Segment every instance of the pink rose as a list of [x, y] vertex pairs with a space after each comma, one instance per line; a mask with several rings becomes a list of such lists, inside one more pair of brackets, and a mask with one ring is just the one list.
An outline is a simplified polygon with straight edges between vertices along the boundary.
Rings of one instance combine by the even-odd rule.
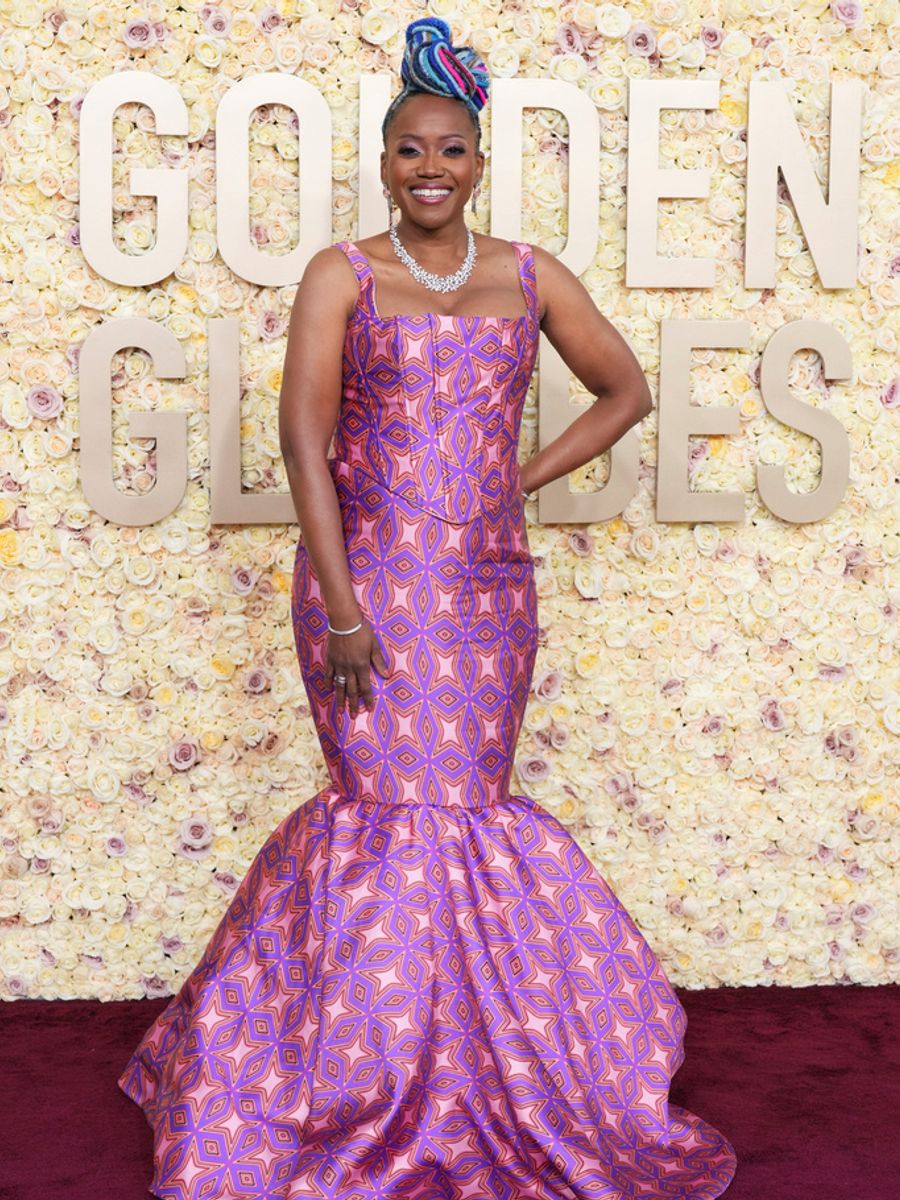
[[261, 755], [268, 757], [278, 754], [281, 750], [283, 745], [283, 740], [281, 734], [276, 731], [269, 731], [259, 743], [256, 748]]
[[49, 385], [42, 385], [31, 388], [27, 394], [26, 401], [27, 406], [33, 415], [43, 420], [50, 420], [58, 416], [63, 410], [63, 403], [61, 395], [55, 388]]
[[285, 331], [288, 322], [284, 317], [267, 309], [261, 316], [257, 324], [257, 330], [263, 340], [270, 341], [278, 339]]
[[278, 12], [274, 7], [267, 7], [261, 11], [258, 18], [258, 22], [260, 30], [265, 33], [270, 33], [283, 24], [282, 18]]
[[270, 678], [267, 672], [259, 668], [255, 668], [246, 678], [245, 683], [245, 689], [248, 693], [256, 695], [264, 693], [269, 689], [271, 682]]
[[526, 783], [540, 781], [548, 777], [551, 772], [550, 764], [542, 756], [532, 755], [521, 760], [517, 765], [518, 776]]
[[770, 698], [763, 706], [761, 713], [761, 721], [766, 728], [773, 731], [780, 731], [786, 729], [786, 721], [783, 713], [776, 699]]
[[180, 835], [184, 843], [193, 848], [199, 849], [209, 845], [213, 837], [212, 831], [207, 820], [201, 817], [192, 816], [181, 822], [180, 829]]
[[688, 467], [689, 473], [694, 470], [699, 462], [709, 457], [709, 443], [704, 437], [690, 438], [688, 453]]
[[643, 21], [635, 21], [629, 30], [625, 40], [628, 52], [649, 58], [656, 51], [657, 45], [655, 33], [650, 25]]
[[258, 572], [239, 566], [232, 569], [230, 576], [233, 589], [240, 595], [247, 595], [252, 591], [258, 578]]
[[579, 28], [571, 22], [563, 22], [558, 28], [555, 40], [556, 45], [560, 52], [569, 53], [583, 54], [585, 49], [584, 42]]
[[885, 408], [892, 409], [900, 408], [900, 376], [895, 376], [881, 393], [880, 398], [881, 403]]
[[839, 680], [845, 678], [847, 671], [847, 667], [830, 664], [820, 664], [818, 668], [818, 674], [820, 678], [830, 680]]
[[721, 45], [724, 38], [723, 30], [718, 26], [707, 24], [703, 24], [701, 28], [700, 37], [702, 43], [705, 48], [709, 50], [718, 49]]
[[206, 4], [202, 6], [199, 11], [200, 18], [209, 33], [220, 36], [227, 34], [231, 25], [231, 17], [221, 9], [215, 6]]
[[569, 546], [575, 554], [581, 557], [588, 557], [592, 554], [595, 543], [593, 536], [582, 530], [575, 530], [569, 536]]
[[705, 936], [712, 945], [720, 946], [727, 944], [731, 939], [729, 932], [722, 924], [718, 924], [710, 930], [705, 931]]
[[861, 4], [856, 0], [831, 0], [831, 12], [833, 17], [848, 28], [857, 28], [863, 21], [863, 12]]
[[563, 749], [568, 743], [570, 739], [570, 732], [566, 726], [555, 724], [551, 728], [550, 735], [550, 739], [552, 747], [557, 750]]
[[[626, 790], [619, 793], [616, 798], [618, 806], [623, 810], [627, 812], [634, 812], [642, 808], [643, 804], [643, 799], [631, 790]], [[645, 822], [653, 819], [647, 814], [641, 814], [647, 818]]]
[[172, 994], [168, 983], [156, 975], [151, 976], [143, 976], [142, 981], [144, 992], [146, 998], [163, 998]]
[[168, 760], [173, 769], [181, 771], [188, 770], [198, 762], [200, 757], [199, 744], [192, 738], [183, 738], [171, 745], [168, 754]]
[[558, 670], [547, 670], [539, 675], [534, 683], [533, 688], [535, 695], [544, 700], [555, 700], [561, 695], [562, 675]]
[[155, 44], [157, 40], [154, 25], [142, 17], [129, 22], [124, 28], [123, 39], [128, 47], [134, 49], [146, 48]]

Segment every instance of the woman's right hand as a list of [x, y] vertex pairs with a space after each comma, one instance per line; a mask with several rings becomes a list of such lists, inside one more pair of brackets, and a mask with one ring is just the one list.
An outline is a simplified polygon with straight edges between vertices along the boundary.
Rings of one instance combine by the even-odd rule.
[[387, 675], [388, 665], [371, 624], [364, 618], [362, 628], [351, 634], [342, 635], [329, 632], [326, 653], [326, 677], [334, 688], [338, 712], [342, 712], [346, 702], [349, 715], [357, 714], [361, 696], [367, 710], [371, 712], [375, 704], [371, 688], [370, 665], [374, 665], [381, 677]]

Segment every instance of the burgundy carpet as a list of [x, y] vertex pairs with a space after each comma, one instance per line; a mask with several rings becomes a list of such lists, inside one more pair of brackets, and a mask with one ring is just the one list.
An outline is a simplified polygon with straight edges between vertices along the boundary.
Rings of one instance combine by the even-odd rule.
[[[675, 1077], [670, 1099], [708, 1119], [731, 1139], [738, 1157], [737, 1175], [725, 1195], [728, 1200], [894, 1200], [900, 1193], [900, 986], [869, 987], [829, 985], [804, 988], [755, 987], [678, 992], [687, 1010], [686, 1061]], [[141, 1110], [120, 1092], [115, 1081], [142, 1033], [167, 1002], [22, 1001], [0, 1003], [0, 1200], [147, 1200], [152, 1136]]]

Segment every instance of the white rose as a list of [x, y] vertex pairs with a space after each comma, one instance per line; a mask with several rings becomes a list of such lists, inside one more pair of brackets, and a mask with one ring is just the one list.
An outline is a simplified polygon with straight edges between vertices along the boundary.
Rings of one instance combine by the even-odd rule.
[[109, 768], [102, 766], [94, 766], [87, 771], [87, 783], [92, 795], [101, 802], [109, 802], [117, 799], [120, 792], [120, 779]]
[[225, 44], [222, 39], [211, 35], [199, 34], [195, 38], [192, 44], [192, 55], [196, 62], [209, 69], [219, 67], [222, 62]]
[[725, 35], [720, 48], [722, 54], [735, 58], [742, 58], [749, 54], [752, 48], [752, 40], [741, 30], [732, 30]]
[[605, 36], [612, 39], [623, 38], [627, 33], [632, 23], [632, 18], [627, 8], [618, 5], [606, 3], [599, 6], [596, 16], [596, 29]]
[[490, 51], [487, 64], [492, 75], [500, 77], [512, 77], [518, 73], [520, 66], [520, 56], [515, 47], [508, 45], [499, 45]]
[[581, 55], [573, 53], [556, 54], [551, 60], [550, 67], [551, 76], [570, 83], [575, 83], [583, 78], [587, 71], [587, 64]]
[[376, 9], [369, 9], [363, 16], [360, 25], [361, 36], [365, 41], [375, 45], [382, 45], [390, 39], [398, 30], [398, 19], [395, 13]]

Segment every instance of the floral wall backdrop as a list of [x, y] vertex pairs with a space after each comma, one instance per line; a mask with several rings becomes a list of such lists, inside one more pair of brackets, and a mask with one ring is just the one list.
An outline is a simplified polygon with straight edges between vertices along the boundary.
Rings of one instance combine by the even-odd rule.
[[[294, 73], [321, 89], [334, 117], [334, 239], [356, 236], [358, 73], [399, 69], [405, 23], [427, 12], [440, 16], [502, 76], [560, 77], [586, 91], [601, 113], [601, 219], [594, 262], [581, 279], [631, 344], [656, 388], [660, 318], [746, 318], [764, 332], [803, 316], [830, 322], [852, 346], [854, 380], [827, 384], [816, 354], [796, 355], [790, 378], [795, 395], [833, 411], [851, 438], [851, 480], [842, 504], [823, 522], [789, 526], [764, 509], [753, 487], [756, 462], [782, 463], [795, 490], [816, 486], [818, 445], [767, 415], [758, 390], [758, 353], [714, 350], [694, 354], [693, 401], [736, 406], [741, 435], [692, 439], [692, 487], [745, 493], [743, 525], [655, 523], [656, 413], [643, 422], [641, 487], [620, 517], [596, 525], [530, 526], [543, 634], [513, 782], [564, 821], [640, 924], [678, 986], [887, 982], [898, 977], [896, 789], [900, 711], [897, 467], [900, 451], [897, 351], [900, 24], [892, 1], [664, 0], [624, 5], [513, 0], [328, 0], [271, 4], [3, 2], [0, 8], [0, 565], [0, 997], [113, 997], [168, 996], [192, 967], [268, 831], [327, 782], [292, 643], [288, 604], [297, 526], [214, 527], [209, 524], [207, 318], [241, 319], [243, 475], [247, 490], [287, 488], [276, 435], [280, 372], [294, 287], [254, 287], [231, 275], [215, 247], [215, 107], [234, 80], [266, 70]], [[742, 250], [748, 79], [784, 78], [820, 181], [827, 177], [829, 81], [865, 80], [857, 286], [830, 291], [821, 287], [786, 191], [779, 196], [777, 286], [762, 293], [743, 290]], [[117, 69], [145, 69], [172, 82], [191, 112], [188, 137], [156, 137], [149, 109], [125, 105], [115, 116], [115, 236], [120, 249], [138, 254], [154, 243], [154, 201], [126, 191], [133, 166], [188, 166], [191, 192], [189, 249], [176, 274], [147, 289], [114, 286], [89, 269], [79, 248], [78, 110], [90, 85]], [[125, 440], [124, 414], [151, 406], [189, 410], [190, 484], [179, 510], [151, 527], [117, 527], [90, 510], [79, 488], [78, 347], [99, 322], [134, 314], [154, 318], [179, 337], [189, 362], [185, 381], [156, 381], [148, 354], [127, 350], [114, 360], [116, 484], [139, 494], [154, 484], [152, 443]], [[715, 255], [720, 273], [714, 290], [624, 288], [627, 77], [694, 77], [706, 71], [723, 80], [719, 110], [665, 112], [660, 150], [669, 165], [713, 167], [709, 201], [661, 201], [661, 252]], [[292, 248], [296, 235], [297, 118], [274, 105], [256, 111], [251, 130], [252, 236], [274, 253]], [[548, 109], [526, 114], [523, 238], [558, 253], [565, 244], [566, 121]], [[536, 386], [523, 422], [522, 462], [536, 449]], [[572, 475], [575, 490], [603, 485], [606, 458]], [[488, 232], [486, 205], [472, 224]]]

